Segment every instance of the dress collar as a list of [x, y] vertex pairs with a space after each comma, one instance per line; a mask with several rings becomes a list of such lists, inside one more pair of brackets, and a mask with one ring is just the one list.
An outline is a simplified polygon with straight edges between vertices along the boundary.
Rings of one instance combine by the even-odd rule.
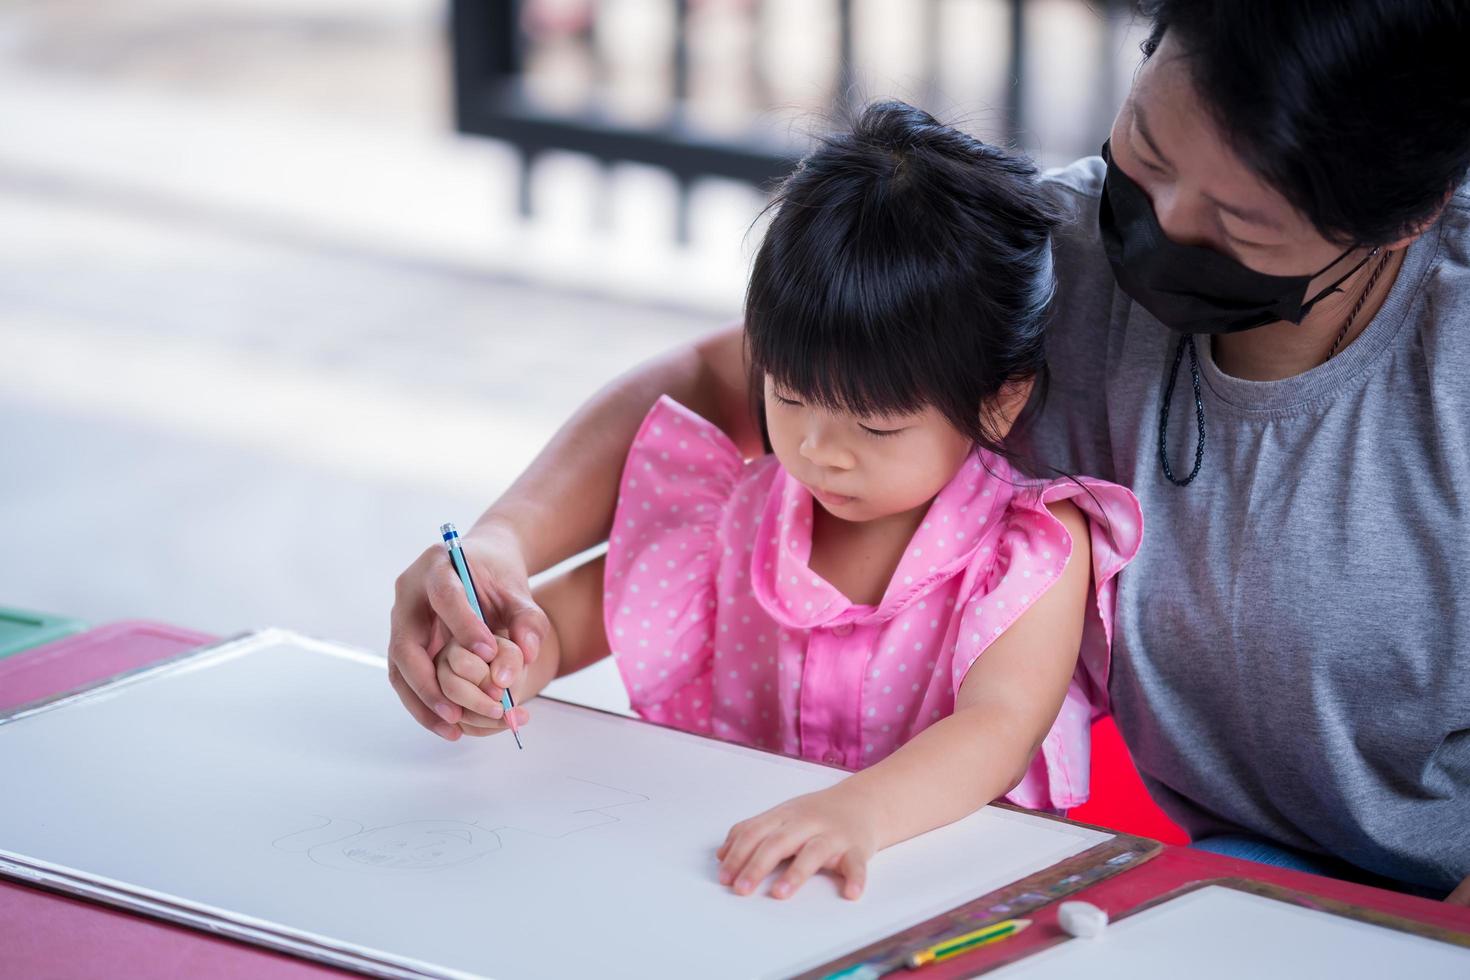
[[814, 499], [811, 492], [778, 465], [758, 524], [750, 571], [754, 594], [767, 613], [785, 628], [806, 629], [887, 621], [935, 587], [970, 566], [984, 545], [992, 545], [1000, 523], [998, 519], [1018, 490], [1016, 473], [1004, 459], [977, 448], [935, 498], [908, 544], [879, 605], [856, 604], [810, 568]]

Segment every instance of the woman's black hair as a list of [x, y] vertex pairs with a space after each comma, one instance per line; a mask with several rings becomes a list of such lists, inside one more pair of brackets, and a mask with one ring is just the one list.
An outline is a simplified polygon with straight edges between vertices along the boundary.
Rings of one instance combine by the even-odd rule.
[[1140, 8], [1153, 22], [1143, 53], [1151, 56], [1167, 32], [1180, 43], [1198, 90], [1232, 145], [1253, 171], [1275, 188], [1326, 237], [1341, 244], [1383, 245], [1418, 231], [1435, 216], [1470, 168], [1470, 4], [1462, 0], [1142, 0]]
[[931, 405], [957, 429], [985, 448], [1005, 456], [990, 409], [1006, 387], [1045, 378], [1043, 334], [1053, 289], [1051, 235], [1061, 216], [1042, 194], [1033, 164], [936, 121], [930, 114], [901, 102], [881, 101], [867, 107], [849, 131], [826, 137], [782, 184], [772, 204], [776, 210], [756, 256], [745, 301], [745, 337], [754, 404], [765, 432], [762, 392], [766, 375], [799, 400], [860, 415], [905, 414]]

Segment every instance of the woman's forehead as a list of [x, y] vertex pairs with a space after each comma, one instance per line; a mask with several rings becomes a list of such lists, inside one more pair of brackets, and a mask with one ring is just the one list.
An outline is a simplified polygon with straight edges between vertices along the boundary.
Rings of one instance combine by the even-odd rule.
[[1209, 198], [1219, 209], [1241, 221], [1288, 239], [1315, 233], [1308, 221], [1277, 191], [1251, 169], [1235, 149], [1195, 84], [1187, 56], [1166, 32], [1157, 52], [1139, 68], [1123, 113], [1133, 114], [1134, 141], [1167, 165], [1183, 185]]

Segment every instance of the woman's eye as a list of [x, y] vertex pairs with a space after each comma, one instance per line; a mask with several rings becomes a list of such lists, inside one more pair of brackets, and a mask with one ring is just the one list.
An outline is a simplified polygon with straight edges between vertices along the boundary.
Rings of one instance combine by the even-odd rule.
[[862, 424], [861, 427], [867, 433], [877, 437], [888, 437], [895, 436], [904, 430], [902, 428], [889, 430], [877, 429]]
[[1160, 176], [1168, 176], [1169, 172], [1167, 168], [1160, 163], [1146, 159], [1141, 155], [1135, 154], [1136, 159], [1148, 170]]
[[1272, 247], [1269, 244], [1240, 238], [1225, 231], [1224, 236], [1233, 246], [1241, 248], [1260, 249]]
[[800, 406], [800, 402], [782, 396], [778, 394], [774, 394], [773, 396], [779, 403], [790, 406]]

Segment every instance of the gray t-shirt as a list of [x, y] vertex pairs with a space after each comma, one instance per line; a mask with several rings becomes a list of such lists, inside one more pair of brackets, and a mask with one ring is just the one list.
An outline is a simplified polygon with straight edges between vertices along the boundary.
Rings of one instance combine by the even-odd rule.
[[[1131, 486], [1142, 503], [1146, 529], [1141, 554], [1120, 578], [1110, 693], [1117, 722], [1156, 800], [1194, 835], [1246, 830], [1303, 850], [1332, 854], [1377, 874], [1447, 891], [1470, 873], [1470, 185], [1459, 190], [1436, 225], [1410, 247], [1389, 298], [1358, 339], [1325, 364], [1293, 378], [1261, 384], [1224, 375], [1210, 359], [1208, 337], [1197, 338], [1206, 429], [1204, 466], [1191, 486], [1173, 487], [1161, 473], [1157, 446], [1160, 409], [1178, 338], [1117, 288], [1099, 239], [1095, 217], [1105, 165], [1095, 157], [1049, 175], [1048, 184], [1076, 217], [1057, 242], [1058, 308], [1048, 345], [1052, 391], [1032, 437], [1037, 458], [1065, 470]], [[1170, 411], [1170, 460], [1177, 476], [1193, 466], [1196, 420], [1186, 354]]]

